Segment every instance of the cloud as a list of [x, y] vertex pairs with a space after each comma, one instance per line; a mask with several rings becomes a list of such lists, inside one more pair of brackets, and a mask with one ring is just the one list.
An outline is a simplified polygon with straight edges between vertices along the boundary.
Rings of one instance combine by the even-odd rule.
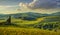
[[19, 7], [16, 6], [10, 6], [4, 5], [6, 6], [0, 5], [0, 14], [8, 14], [17, 13], [16, 9]]
[[34, 0], [30, 3], [20, 3], [19, 6], [25, 8], [25, 7], [31, 9], [42, 9], [40, 8], [44, 9], [47, 9], [58, 8], [60, 7], [60, 1], [59, 3], [60, 0]]
[[20, 8], [20, 11], [24, 12], [27, 11], [27, 12], [30, 11], [42, 13], [50, 13], [59, 12], [60, 10], [59, 11], [60, 7], [60, 0], [33, 0], [33, 1], [29, 3], [25, 2], [27, 3], [20, 2], [19, 4]]
[[17, 6], [0, 6], [0, 8], [6, 8], [15, 7]]

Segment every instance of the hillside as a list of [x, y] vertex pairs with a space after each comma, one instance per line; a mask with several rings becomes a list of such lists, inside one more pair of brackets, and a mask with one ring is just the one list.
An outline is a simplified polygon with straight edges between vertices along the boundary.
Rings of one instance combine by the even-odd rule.
[[[24, 13], [10, 14], [4, 14], [6, 15], [2, 14], [4, 15], [0, 14], [0, 35], [6, 35], [4, 34], [9, 35], [60, 35], [60, 13], [58, 12], [59, 13], [47, 14], [36, 13], [28, 12], [29, 13]], [[8, 23], [8, 20], [10, 21], [11, 20], [11, 24]], [[11, 16], [10, 19], [10, 20], [8, 19], [9, 17], [7, 16]], [[4, 24], [7, 23], [9, 24]], [[12, 32], [12, 33], [11, 34], [11, 32]]]
[[54, 31], [60, 30], [60, 16], [49, 16], [47, 17], [42, 17], [44, 18], [41, 22], [37, 23], [35, 27], [42, 29], [48, 30], [46, 29], [52, 30], [56, 30]]
[[[59, 12], [58, 13], [53, 13], [54, 15], [51, 14], [32, 13], [32, 12], [28, 12], [28, 13], [8, 14], [8, 15], [4, 15], [8, 17], [8, 16], [12, 16], [11, 21], [13, 24], [16, 24], [19, 25], [20, 27], [35, 27], [36, 26], [36, 27], [39, 26], [41, 23], [42, 25], [48, 24], [49, 25], [49, 24], [53, 24], [54, 25], [54, 24], [57, 24], [59, 27], [60, 28], [59, 24], [60, 25], [60, 17], [59, 16], [60, 15]], [[1, 22], [5, 22], [6, 21], [6, 19], [2, 19], [2, 20], [0, 20], [0, 24]], [[47, 15], [50, 15], [50, 16], [47, 16]], [[46, 15], [44, 16], [44, 15]], [[36, 25], [38, 25], [36, 26]]]

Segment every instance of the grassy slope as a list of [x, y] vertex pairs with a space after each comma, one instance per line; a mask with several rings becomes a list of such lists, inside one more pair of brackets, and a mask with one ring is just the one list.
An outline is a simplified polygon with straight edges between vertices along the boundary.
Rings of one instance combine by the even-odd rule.
[[43, 22], [60, 22], [60, 16], [51, 16], [47, 17], [42, 17], [44, 18]]
[[37, 20], [33, 21], [24, 20], [18, 19], [16, 19], [12, 18], [12, 23], [23, 24], [33, 24], [41, 22], [46, 23], [44, 22], [49, 23], [51, 23], [60, 22], [60, 17], [58, 16], [49, 16], [47, 17], [37, 18]]
[[[27, 28], [29, 29], [25, 28], [15, 28], [12, 26], [10, 27], [0, 27], [0, 35], [60, 35], [60, 31], [56, 32], [45, 30], [37, 29], [33, 29], [29, 28], [31, 29]], [[19, 24], [23, 24], [21, 25], [26, 24], [33, 24], [38, 23], [46, 19], [46, 17], [43, 17], [44, 18], [39, 18], [35, 21], [30, 21], [18, 19], [14, 19], [13, 17], [12, 22], [13, 23], [15, 23], [19, 25]], [[53, 18], [57, 19], [59, 18], [51, 17], [47, 17], [49, 20], [52, 19]], [[6, 21], [4, 20], [0, 21], [2, 22]], [[44, 21], [43, 23], [45, 23]], [[47, 21], [46, 20], [46, 22], [47, 22]], [[53, 23], [53, 22], [52, 21], [52, 23]], [[50, 21], [49, 21], [49, 22], [50, 22]]]
[[21, 28], [8, 27], [0, 27], [0, 35], [60, 35], [60, 33], [58, 32], [49, 31], [47, 30], [46, 32], [46, 30], [34, 29]]
[[27, 24], [34, 24], [42, 21], [44, 19], [42, 18], [38, 18], [38, 19], [34, 21], [30, 21], [26, 20], [16, 19], [12, 18], [12, 23], [16, 23]]

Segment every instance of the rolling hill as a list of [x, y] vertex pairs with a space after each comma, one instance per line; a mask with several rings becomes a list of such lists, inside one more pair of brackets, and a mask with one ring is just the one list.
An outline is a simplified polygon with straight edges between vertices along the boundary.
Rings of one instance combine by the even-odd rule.
[[[3, 25], [0, 25], [0, 35], [60, 35], [60, 12], [49, 14], [45, 14], [37, 13], [30, 12], [26, 13], [22, 13], [10, 14], [0, 14], [0, 23], [3, 23]], [[12, 24], [8, 25], [9, 24], [5, 25], [6, 20], [7, 22], [8, 16], [11, 16], [11, 23]]]
[[37, 23], [35, 27], [42, 29], [46, 29], [45, 30], [47, 29], [52, 30], [56, 30], [54, 31], [60, 30], [60, 16], [49, 16], [47, 17], [42, 17], [44, 18], [41, 22]]

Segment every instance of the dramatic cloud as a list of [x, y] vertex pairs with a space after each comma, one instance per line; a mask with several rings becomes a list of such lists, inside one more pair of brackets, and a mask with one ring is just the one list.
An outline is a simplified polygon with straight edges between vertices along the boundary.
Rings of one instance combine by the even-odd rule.
[[33, 0], [33, 1], [29, 3], [25, 2], [26, 3], [21, 2], [19, 3], [20, 9], [20, 11], [25, 12], [23, 11], [28, 11], [26, 12], [30, 11], [42, 13], [50, 13], [59, 12], [60, 10], [59, 11], [60, 7], [60, 0]]
[[30, 3], [20, 3], [19, 6], [25, 8], [36, 9], [42, 9], [40, 8], [44, 9], [47, 9], [58, 8], [60, 7], [60, 0], [34, 0]]

